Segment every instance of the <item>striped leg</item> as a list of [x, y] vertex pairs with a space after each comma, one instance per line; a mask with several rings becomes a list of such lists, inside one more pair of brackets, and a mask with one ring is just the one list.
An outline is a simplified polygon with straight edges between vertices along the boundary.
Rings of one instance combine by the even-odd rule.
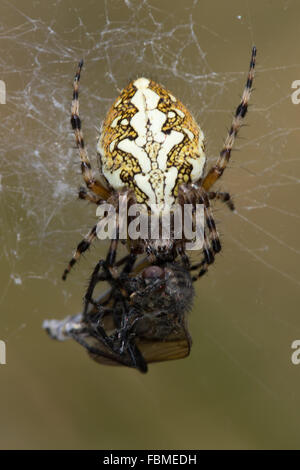
[[214, 220], [210, 206], [208, 195], [206, 193], [202, 188], [203, 187], [199, 187], [200, 201], [204, 206], [205, 223], [209, 229], [210, 237], [213, 251], [213, 255], [221, 251], [221, 245], [219, 237]]
[[215, 191], [209, 191], [207, 194], [210, 200], [212, 200], [217, 199], [226, 204], [228, 208], [232, 211], [236, 210], [235, 209], [235, 207], [230, 195], [228, 192], [222, 192], [218, 191], [214, 192]]
[[89, 248], [92, 242], [93, 242], [97, 235], [96, 236], [97, 225], [95, 225], [90, 231], [78, 245], [76, 250], [68, 265], [68, 266], [64, 271], [64, 272], [61, 279], [66, 280], [68, 274], [81, 255], [83, 253]]
[[207, 239], [205, 233], [204, 235], [204, 242], [203, 249], [204, 255], [201, 261], [191, 266], [190, 265], [189, 271], [194, 271], [198, 270], [198, 273], [192, 277], [192, 282], [194, 282], [208, 272], [208, 266], [214, 262], [214, 257], [213, 253], [208, 244]]
[[[82, 253], [89, 249], [90, 246], [94, 240], [97, 236], [97, 229], [98, 225], [102, 222], [102, 218], [88, 233], [84, 238], [78, 245], [75, 252], [63, 274], [62, 279], [65, 280], [70, 271], [80, 257]], [[115, 262], [117, 246], [118, 244], [118, 239], [113, 239], [111, 242], [110, 248], [107, 256], [106, 263], [107, 266], [113, 266]], [[118, 236], [118, 229], [117, 231], [117, 238]]]
[[[207, 236], [204, 229], [204, 234], [203, 251], [204, 255], [202, 259], [199, 263], [193, 265], [188, 269], [191, 271], [200, 270], [196, 275], [192, 277], [192, 281], [194, 282], [199, 278], [206, 274], [208, 270], [209, 265], [213, 264], [215, 260], [215, 255], [217, 252], [211, 247], [209, 242], [208, 241]], [[219, 248], [219, 252], [221, 249], [221, 245], [219, 240], [218, 238]]]
[[208, 270], [208, 266], [207, 262], [205, 258], [203, 258], [202, 261], [192, 266], [191, 265], [190, 271], [199, 270], [199, 268], [201, 268], [199, 272], [194, 276], [192, 277], [192, 281], [194, 282], [199, 278], [206, 274]]
[[[206, 273], [209, 265], [213, 263], [215, 259], [215, 255], [221, 251], [221, 245], [219, 237], [214, 220], [210, 206], [208, 194], [204, 191], [202, 187], [198, 187], [197, 190], [195, 184], [193, 189], [196, 189], [198, 196], [198, 201], [204, 205], [204, 212], [205, 220], [204, 233], [203, 250], [204, 256], [202, 260], [198, 263], [190, 267], [191, 271], [201, 268], [198, 274], [192, 277], [192, 281], [195, 281]], [[210, 242], [208, 239], [206, 233], [206, 228], [207, 226], [210, 236]]]
[[102, 198], [106, 200], [109, 197], [110, 193], [94, 176], [92, 172], [91, 165], [85, 148], [82, 130], [81, 129], [81, 121], [79, 115], [79, 83], [81, 70], [83, 65], [83, 61], [81, 60], [78, 65], [78, 69], [74, 79], [73, 86], [73, 97], [71, 111], [71, 123], [74, 133], [76, 141], [77, 149], [78, 147], [81, 163], [81, 169], [84, 180], [88, 189], [89, 189]]
[[224, 146], [216, 163], [209, 171], [202, 182], [202, 186], [207, 192], [222, 175], [229, 161], [234, 142], [248, 109], [248, 103], [250, 98], [254, 76], [254, 72], [256, 57], [256, 47], [253, 47], [248, 75], [246, 85], [242, 97], [241, 102], [237, 108], [228, 134], [224, 144]]
[[93, 193], [89, 192], [84, 188], [81, 187], [79, 191], [78, 196], [81, 199], [86, 200], [90, 202], [94, 203], [98, 205], [102, 202], [103, 202], [103, 199], [99, 196], [98, 196]]

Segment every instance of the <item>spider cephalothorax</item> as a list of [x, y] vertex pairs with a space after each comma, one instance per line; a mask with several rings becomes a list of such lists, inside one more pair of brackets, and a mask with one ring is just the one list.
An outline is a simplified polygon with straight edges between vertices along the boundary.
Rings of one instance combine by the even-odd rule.
[[[130, 83], [121, 93], [112, 106], [104, 122], [97, 149], [99, 155], [101, 174], [101, 181], [94, 177], [84, 144], [79, 115], [78, 86], [83, 62], [79, 63], [78, 72], [75, 74], [71, 121], [80, 155], [82, 173], [88, 189], [80, 191], [80, 197], [98, 204], [111, 200], [118, 211], [118, 194], [128, 197], [128, 207], [138, 202], [146, 213], [154, 207], [157, 214], [172, 213], [175, 204], [182, 206], [191, 203], [195, 209], [197, 204], [202, 204], [204, 208], [205, 227], [203, 241], [203, 260], [199, 261], [200, 275], [205, 273], [208, 265], [214, 261], [214, 255], [222, 249], [210, 206], [210, 200], [219, 199], [224, 202], [232, 209], [233, 204], [228, 193], [214, 192], [209, 190], [222, 175], [230, 158], [232, 148], [238, 131], [246, 114], [253, 82], [256, 52], [257, 48], [253, 47], [246, 85], [239, 105], [236, 110], [229, 132], [216, 164], [204, 175], [205, 159], [203, 133], [186, 107], [162, 86], [147, 78], [140, 78]], [[171, 237], [154, 239], [149, 236], [138, 240], [128, 237], [128, 245], [131, 257], [127, 265], [128, 272], [134, 264], [136, 255], [145, 251], [149, 257], [149, 262], [156, 264], [175, 261], [179, 255], [187, 267], [189, 263], [186, 253], [186, 238], [176, 239], [171, 232]], [[76, 261], [97, 236], [97, 224], [79, 245], [63, 276], [64, 280]], [[115, 264], [117, 243], [120, 235], [117, 229], [105, 264], [111, 267]]]

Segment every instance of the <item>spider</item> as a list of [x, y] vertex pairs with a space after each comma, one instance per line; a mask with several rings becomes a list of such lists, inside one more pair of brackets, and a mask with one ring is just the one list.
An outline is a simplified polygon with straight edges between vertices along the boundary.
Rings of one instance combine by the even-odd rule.
[[[194, 295], [191, 277], [188, 270], [180, 263], [166, 263], [160, 266], [149, 265], [140, 267], [140, 273], [136, 268], [134, 273], [128, 274], [123, 271], [113, 278], [109, 273], [98, 275], [97, 281], [106, 280], [111, 284], [111, 290], [95, 301], [92, 297], [96, 281], [91, 288], [83, 314], [72, 316], [60, 321], [55, 320], [45, 321], [43, 326], [52, 338], [60, 340], [72, 338], [84, 347], [92, 358], [101, 364], [116, 365], [123, 365], [137, 369], [142, 372], [147, 372], [148, 363], [183, 358], [189, 355], [191, 344], [191, 340], [187, 327], [187, 314], [191, 308]], [[95, 268], [92, 278], [98, 272]]]
[[[128, 207], [137, 202], [149, 211], [151, 204], [157, 204], [159, 210], [171, 212], [175, 203], [183, 204], [203, 204], [206, 230], [204, 230], [203, 257], [198, 264], [199, 270], [193, 278], [195, 280], [207, 272], [208, 266], [214, 262], [215, 256], [222, 249], [209, 201], [218, 199], [226, 203], [231, 210], [234, 206], [229, 193], [210, 190], [222, 175], [229, 161], [234, 142], [247, 111], [253, 82], [257, 48], [253, 47], [247, 80], [240, 103], [235, 112], [225, 143], [215, 164], [205, 174], [204, 134], [186, 107], [161, 85], [145, 78], [139, 78], [130, 83], [121, 93], [112, 106], [103, 124], [101, 133], [97, 146], [101, 172], [100, 179], [95, 179], [85, 147], [79, 114], [79, 83], [83, 62], [79, 63], [73, 86], [73, 98], [71, 112], [71, 122], [80, 156], [82, 173], [87, 189], [80, 188], [79, 197], [98, 205], [104, 202], [112, 204], [118, 212], [119, 204], [119, 196], [125, 197]], [[146, 252], [150, 264], [159, 265], [166, 262], [173, 262], [180, 256], [187, 269], [191, 268], [185, 248], [186, 239], [176, 240], [171, 235], [170, 239], [127, 239], [130, 254], [124, 260], [126, 273], [131, 271], [138, 254]], [[79, 244], [63, 275], [64, 280], [80, 256], [88, 249], [97, 235], [97, 223]], [[107, 271], [115, 265], [119, 231], [111, 242], [107, 258], [102, 264]]]

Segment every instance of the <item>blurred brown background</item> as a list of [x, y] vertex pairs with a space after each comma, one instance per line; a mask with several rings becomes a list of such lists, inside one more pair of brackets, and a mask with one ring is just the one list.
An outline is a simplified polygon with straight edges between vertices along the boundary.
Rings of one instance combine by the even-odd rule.
[[[295, 0], [261, 1], [182, 1], [166, 0], [56, 1], [0, 0], [0, 79], [6, 81], [7, 105], [0, 105], [1, 201], [0, 339], [7, 343], [7, 365], [0, 365], [0, 448], [161, 448], [299, 448], [300, 392], [300, 367], [291, 363], [291, 342], [300, 337], [299, 292], [299, 203], [300, 107], [291, 102], [291, 83], [300, 78], [299, 39], [300, 3]], [[76, 192], [82, 181], [69, 120], [73, 76], [78, 59], [85, 58], [80, 99], [84, 133], [90, 156], [94, 156], [99, 126], [114, 98], [131, 79], [140, 76], [150, 77], [166, 86], [189, 107], [206, 134], [208, 156], [211, 162], [217, 156], [245, 83], [251, 48], [254, 42], [258, 48], [257, 71], [250, 110], [228, 169], [217, 186], [233, 194], [238, 214], [232, 214], [220, 204], [213, 205], [223, 243], [223, 251], [207, 276], [197, 283], [197, 298], [189, 321], [194, 345], [190, 357], [180, 361], [152, 365], [148, 374], [144, 376], [133, 370], [101, 366], [93, 362], [77, 344], [53, 342], [40, 327], [44, 318], [60, 318], [79, 311], [89, 274], [98, 259], [106, 253], [107, 245], [98, 243], [81, 261], [65, 284], [61, 280], [61, 274], [75, 246], [95, 221], [95, 208], [77, 200]]]

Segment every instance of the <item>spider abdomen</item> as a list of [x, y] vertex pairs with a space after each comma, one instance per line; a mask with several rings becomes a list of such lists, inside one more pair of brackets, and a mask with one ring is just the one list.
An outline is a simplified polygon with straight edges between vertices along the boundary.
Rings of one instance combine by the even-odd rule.
[[180, 184], [197, 181], [202, 175], [205, 162], [204, 143], [204, 137], [203, 133], [186, 107], [164, 88], [153, 81], [143, 78], [139, 78], [128, 85], [121, 93], [110, 110], [103, 124], [101, 136], [98, 143], [98, 151], [100, 155], [102, 174], [112, 188], [116, 190], [128, 187], [133, 189], [138, 203], [143, 203], [150, 207], [153, 203], [162, 210], [173, 205], [176, 200]]

